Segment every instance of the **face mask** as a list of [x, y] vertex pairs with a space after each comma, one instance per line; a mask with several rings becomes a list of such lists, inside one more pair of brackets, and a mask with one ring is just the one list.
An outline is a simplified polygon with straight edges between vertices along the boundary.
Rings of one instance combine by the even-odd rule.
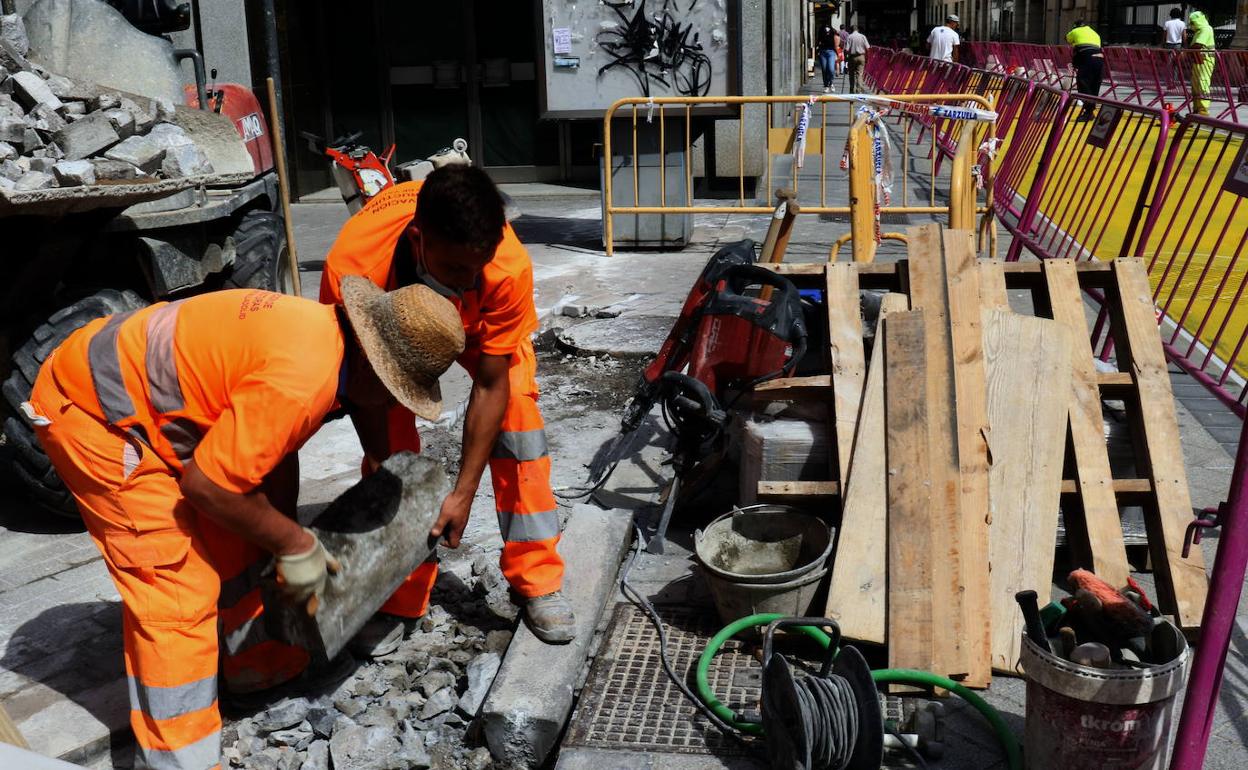
[[464, 291], [450, 288], [440, 282], [426, 269], [422, 244], [419, 255], [415, 261], [415, 267], [417, 280], [446, 299], [462, 298]]

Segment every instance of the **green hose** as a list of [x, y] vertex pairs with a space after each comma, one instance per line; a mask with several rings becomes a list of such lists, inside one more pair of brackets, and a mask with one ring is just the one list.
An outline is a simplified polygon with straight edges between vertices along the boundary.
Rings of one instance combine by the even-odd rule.
[[[1016, 739], [998, 712], [977, 694], [951, 679], [927, 672], [907, 669], [884, 669], [871, 672], [873, 680], [878, 683], [892, 683], [943, 688], [960, 696], [987, 719], [1003, 747], [1011, 770], [1022, 770], [1022, 751]], [[776, 613], [763, 613], [749, 616], [733, 622], [724, 628], [713, 637], [699, 658], [696, 671], [696, 694], [721, 719], [743, 732], [752, 735], [763, 735], [762, 725], [753, 723], [738, 722], [733, 711], [719, 701], [710, 689], [708, 675], [710, 663], [723, 644], [742, 630], [758, 626], [763, 626], [786, 616]], [[815, 640], [826, 650], [832, 640], [821, 630], [810, 626], [801, 626], [796, 629]]]

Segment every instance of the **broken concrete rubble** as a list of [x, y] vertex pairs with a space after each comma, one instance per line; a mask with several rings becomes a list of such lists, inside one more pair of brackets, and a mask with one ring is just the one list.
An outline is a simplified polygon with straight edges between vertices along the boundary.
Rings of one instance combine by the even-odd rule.
[[95, 168], [90, 161], [80, 160], [76, 161], [62, 161], [55, 164], [53, 168], [53, 172], [61, 186], [91, 185], [96, 183]]
[[166, 149], [161, 168], [163, 176], [169, 179], [213, 173], [213, 167], [201, 149], [193, 144], [183, 144]]
[[45, 172], [36, 170], [31, 170], [21, 177], [16, 183], [14, 189], [18, 192], [24, 192], [45, 189], [57, 186], [54, 176]]
[[130, 163], [146, 173], [154, 173], [159, 169], [165, 155], [165, 150], [145, 136], [132, 136], [123, 140], [104, 153], [106, 158]]
[[16, 72], [8, 78], [14, 85], [14, 99], [29, 111], [39, 105], [45, 106], [53, 110], [59, 110], [63, 108], [63, 103], [58, 99], [40, 76], [30, 71]]
[[24, 56], [29, 52], [30, 45], [25, 26], [21, 16], [17, 14], [5, 14], [0, 16], [0, 39], [11, 46], [20, 54]]
[[112, 182], [136, 179], [139, 175], [139, 170], [130, 163], [103, 158], [95, 158], [90, 160], [94, 170], [97, 181], [108, 181]]
[[[46, 71], [28, 62], [12, 41], [0, 38], [0, 162], [21, 160], [20, 175], [11, 170], [3, 176], [15, 182], [32, 169], [51, 175], [56, 161], [92, 161], [92, 169], [71, 165], [52, 178], [52, 185], [81, 186], [103, 182], [131, 180], [145, 176], [172, 179], [213, 174], [213, 168], [205, 153], [180, 126], [166, 122], [175, 118], [176, 106], [169, 99], [136, 98]], [[42, 177], [32, 177], [25, 185], [48, 184]]]
[[116, 108], [102, 110], [106, 118], [108, 118], [114, 129], [123, 140], [134, 135], [135, 129], [135, 119], [133, 113], [118, 107]]
[[30, 63], [25, 57], [26, 56], [10, 43], [0, 38], [0, 67], [5, 68], [8, 72], [14, 73], [32, 70]]
[[111, 122], [103, 112], [96, 112], [68, 125], [53, 138], [64, 152], [67, 160], [81, 160], [103, 152], [121, 140]]

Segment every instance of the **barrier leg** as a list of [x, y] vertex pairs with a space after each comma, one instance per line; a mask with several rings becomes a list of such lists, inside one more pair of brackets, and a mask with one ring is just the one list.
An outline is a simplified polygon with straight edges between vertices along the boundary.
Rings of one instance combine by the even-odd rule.
[[877, 245], [875, 239], [875, 209], [877, 190], [873, 180], [874, 170], [869, 125], [866, 119], [859, 117], [851, 127], [849, 138], [850, 170], [850, 193], [852, 254], [855, 262], [871, 262], [874, 258]]
[[1209, 594], [1201, 624], [1201, 636], [1193, 662], [1182, 712], [1178, 726], [1171, 770], [1199, 770], [1203, 765], [1217, 704], [1226, 658], [1248, 561], [1248, 486], [1244, 483], [1248, 470], [1248, 434], [1241, 433], [1228, 501], [1220, 509], [1221, 532], [1211, 580]]

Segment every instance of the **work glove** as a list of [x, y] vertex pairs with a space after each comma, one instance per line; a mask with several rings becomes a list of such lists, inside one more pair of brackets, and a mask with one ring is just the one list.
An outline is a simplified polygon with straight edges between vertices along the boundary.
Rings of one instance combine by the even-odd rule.
[[338, 574], [341, 568], [339, 561], [329, 553], [312, 531], [304, 528], [313, 540], [313, 545], [305, 552], [275, 557], [276, 580], [279, 590], [285, 599], [295, 604], [304, 606], [309, 616], [315, 615], [319, 606], [320, 596], [324, 589], [330, 574]]

